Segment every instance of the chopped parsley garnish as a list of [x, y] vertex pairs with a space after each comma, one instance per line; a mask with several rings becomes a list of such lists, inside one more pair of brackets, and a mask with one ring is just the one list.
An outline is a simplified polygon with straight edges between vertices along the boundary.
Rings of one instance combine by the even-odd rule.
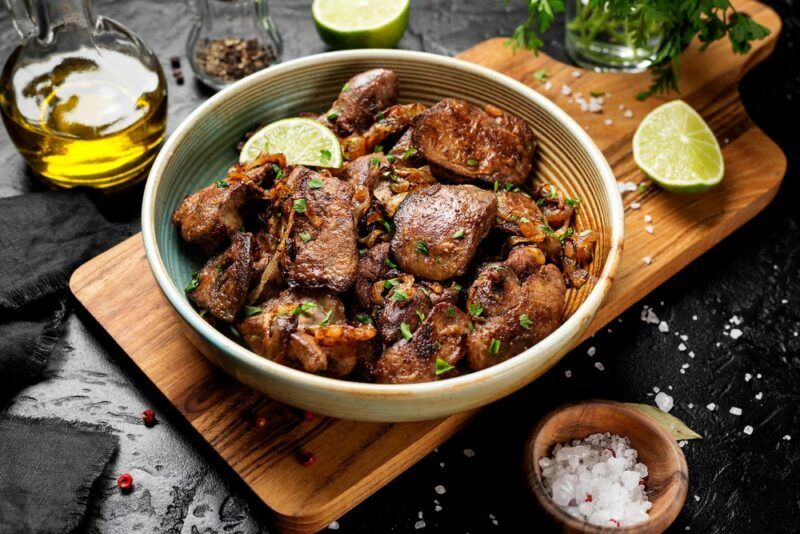
[[551, 184], [549, 188], [550, 198], [555, 198], [557, 193], [556, 187], [552, 185]]
[[533, 72], [532, 76], [537, 80], [542, 83], [546, 81], [549, 76], [549, 72], [546, 70], [538, 70], [534, 72]]
[[637, 191], [638, 194], [642, 194], [646, 192], [648, 190], [649, 186], [647, 183], [643, 182], [638, 186]]
[[308, 232], [299, 232], [298, 237], [305, 243], [309, 243], [312, 239], [312, 235]]
[[333, 309], [330, 309], [319, 324], [321, 326], [327, 326], [331, 318], [333, 313]]
[[445, 310], [445, 316], [449, 318], [455, 318], [456, 316], [456, 311], [454, 307], [452, 306], [448, 306]]
[[492, 339], [492, 340], [489, 346], [489, 353], [493, 355], [497, 355], [498, 354], [500, 350], [501, 344], [500, 340], [496, 339]]
[[254, 306], [245, 305], [243, 309], [243, 313], [244, 317], [249, 317], [261, 314], [262, 313], [262, 309], [260, 307]]
[[306, 212], [307, 208], [307, 204], [305, 198], [301, 198], [293, 200], [293, 208], [296, 213], [301, 214]]
[[474, 159], [470, 159], [467, 161], [467, 165], [472, 166], [477, 166], [478, 162], [478, 161]]
[[526, 217], [521, 217], [519, 220], [520, 223], [529, 223], [530, 221], [531, 220]]
[[393, 261], [388, 258], [387, 257], [384, 261], [384, 264], [391, 269], [396, 269], [399, 267]]
[[497, 192], [499, 189], [499, 182], [495, 180], [493, 186], [494, 192]]
[[350, 88], [348, 83], [345, 83], [340, 91], [344, 93], [348, 92]]
[[580, 197], [570, 198], [568, 197], [566, 200], [566, 204], [569, 206], [573, 207], [577, 207], [581, 202], [581, 201]]
[[374, 153], [383, 153], [384, 149], [385, 148], [381, 145], [377, 145], [374, 149]]
[[331, 157], [331, 153], [330, 151], [326, 149], [322, 149], [321, 151], [320, 149], [320, 162], [324, 164], [326, 164], [330, 161]]
[[332, 112], [327, 115], [327, 119], [331, 121], [332, 121], [338, 118], [338, 113], [334, 112]]
[[481, 315], [484, 310], [482, 306], [481, 305], [476, 303], [473, 303], [469, 305], [469, 314], [472, 316], [477, 317]]
[[550, 227], [545, 225], [541, 225], [540, 228], [545, 234], [551, 237], [553, 237], [558, 239], [559, 237]]
[[417, 149], [413, 147], [409, 147], [403, 154], [401, 159], [406, 160], [416, 154], [417, 150]]
[[423, 312], [419, 310], [415, 310], [417, 316], [421, 322], [424, 322], [426, 317], [426, 316]]
[[536, 205], [540, 207], [544, 204], [545, 200], [542, 198], [536, 200]]
[[590, 91], [590, 96], [595, 97], [601, 97], [605, 95], [607, 93], [603, 91]]
[[573, 236], [574, 234], [574, 228], [570, 226], [563, 233], [560, 238], [559, 238], [562, 243], [563, 244], [565, 240]]
[[430, 298], [430, 293], [427, 288], [423, 287], [418, 288], [421, 290], [426, 297]]
[[367, 315], [363, 314], [357, 314], [354, 318], [362, 324], [370, 324], [372, 323], [372, 319]]
[[379, 123], [384, 124], [386, 121], [385, 117], [383, 112], [381, 111], [382, 112], [378, 112], [377, 116], [376, 116]]
[[390, 290], [399, 284], [399, 282], [397, 278], [391, 278], [384, 281], [384, 289]]
[[395, 156], [392, 154], [388, 154], [387, 156], [386, 154], [386, 159], [389, 163], [393, 163], [395, 160]]
[[199, 272], [192, 273], [192, 277], [185, 287], [185, 292], [190, 293], [197, 289], [199, 282]]
[[435, 364], [435, 373], [437, 376], [441, 374], [445, 373], [455, 368], [454, 367], [442, 359], [437, 357]]
[[320, 189], [324, 187], [324, 182], [321, 178], [315, 177], [308, 181], [308, 187], [312, 189]]
[[312, 302], [304, 302], [294, 308], [291, 312], [292, 315], [298, 315], [302, 313], [306, 312], [316, 307], [316, 304]]
[[587, 229], [585, 230], [580, 232], [579, 235], [581, 237], [585, 237], [592, 233], [592, 231], [591, 229]]
[[428, 256], [430, 252], [425, 242], [419, 240], [416, 244], [416, 250], [421, 254]]
[[375, 167], [380, 166], [381, 162], [380, 158], [376, 157], [374, 157], [369, 160], [370, 165]]
[[509, 182], [505, 184], [504, 188], [506, 192], [510, 191], [514, 188], [514, 184], [513, 184]]
[[474, 325], [472, 321], [468, 321], [468, 329], [470, 333], [473, 333], [474, 329]]
[[275, 176], [275, 180], [279, 180], [283, 178], [284, 176], [284, 171], [278, 166], [274, 164], [272, 164], [272, 169]]
[[453, 287], [454, 290], [460, 292], [463, 288], [463, 286], [457, 282], [454, 282]]
[[529, 318], [527, 314], [521, 314], [519, 317], [519, 323], [522, 328], [527, 329], [525, 330], [530, 329], [530, 328], [533, 323]]
[[465, 231], [462, 227], [452, 234], [453, 239], [461, 239], [465, 237]]
[[392, 223], [384, 219], [382, 219], [379, 221], [387, 233], [391, 233], [393, 229]]
[[225, 180], [219, 180], [215, 181], [216, 188], [225, 188], [229, 187], [229, 185], [227, 181]]
[[208, 310], [207, 309], [203, 309], [199, 311], [199, 315], [201, 318], [205, 317], [205, 316], [208, 312]]
[[409, 340], [412, 338], [412, 334], [410, 328], [410, 326], [405, 322], [401, 322], [400, 329], [401, 333], [404, 338], [404, 339]]
[[405, 302], [409, 300], [409, 298], [407, 294], [404, 290], [400, 289], [395, 289], [392, 295], [391, 300], [395, 302]]

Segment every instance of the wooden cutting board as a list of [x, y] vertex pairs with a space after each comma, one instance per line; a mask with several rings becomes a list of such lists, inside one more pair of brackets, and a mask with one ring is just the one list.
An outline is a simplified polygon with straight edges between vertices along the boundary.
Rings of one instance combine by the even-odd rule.
[[[82, 266], [74, 273], [70, 285], [77, 298], [204, 438], [274, 513], [276, 525], [284, 531], [301, 532], [317, 531], [358, 504], [463, 427], [475, 413], [467, 413], [427, 422], [392, 424], [354, 422], [318, 417], [306, 422], [301, 414], [243, 386], [214, 367], [185, 339], [171, 310], [156, 285], [145, 259], [141, 238], [138, 234]], [[787, 165], [782, 151], [751, 122], [740, 102], [736, 83], [744, 73], [771, 53], [781, 26], [778, 15], [757, 2], [741, 1], [736, 6], [773, 31], [746, 56], [732, 55], [728, 42], [715, 43], [702, 56], [694, 45], [682, 56], [681, 97], [701, 113], [721, 141], [727, 174], [721, 186], [704, 195], [678, 196], [650, 187], [645, 193], [625, 193], [626, 231], [625, 251], [615, 285], [586, 335], [592, 334], [763, 209], [776, 194]], [[611, 163], [618, 180], [639, 183], [646, 179], [636, 167], [631, 156], [631, 137], [642, 116], [669, 97], [638, 102], [634, 96], [648, 86], [650, 74], [612, 75], [579, 71], [542, 54], [536, 57], [526, 52], [512, 53], [502, 39], [492, 39], [467, 50], [459, 57], [494, 68], [543, 92], [585, 127]], [[578, 91], [586, 95], [593, 90], [609, 93], [602, 114], [586, 113], [569, 101]], [[544, 68], [549, 72], [553, 87], [548, 93], [531, 74]], [[309, 450], [317, 457], [314, 466], [303, 467], [298, 456]], [[619, 104], [634, 111], [634, 118], [625, 118]], [[560, 88], [568, 83], [573, 94], [565, 97]], [[257, 417], [265, 417], [266, 425], [261, 429], [256, 423]], [[652, 223], [645, 223], [644, 214], [652, 216]], [[648, 265], [641, 259], [650, 256], [652, 263]]]

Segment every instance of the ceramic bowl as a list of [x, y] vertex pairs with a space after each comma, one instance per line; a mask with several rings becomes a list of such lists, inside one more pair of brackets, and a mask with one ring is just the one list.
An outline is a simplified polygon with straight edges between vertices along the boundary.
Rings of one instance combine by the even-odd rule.
[[[557, 531], [572, 534], [604, 534], [617, 533], [656, 534], [664, 531], [674, 522], [683, 507], [688, 489], [688, 468], [682, 451], [675, 439], [656, 420], [629, 406], [614, 401], [596, 400], [561, 406], [543, 417], [529, 437], [523, 464], [528, 484], [538, 503], [556, 526]], [[652, 506], [648, 513], [649, 521], [624, 527], [593, 525], [570, 516], [551, 499], [541, 479], [540, 459], [550, 455], [556, 444], [584, 438], [592, 434], [607, 432], [628, 437], [631, 445], [638, 453], [637, 460], [648, 466], [646, 487]]]
[[[164, 145], [151, 170], [144, 194], [142, 213], [143, 237], [148, 260], [160, 288], [186, 328], [187, 336], [210, 360], [241, 382], [277, 400], [320, 414], [355, 420], [400, 421], [431, 419], [479, 407], [511, 393], [538, 377], [562, 357], [587, 328], [609, 290], [620, 259], [623, 236], [623, 207], [613, 174], [605, 158], [581, 127], [551, 101], [523, 84], [487, 68], [456, 59], [418, 52], [389, 50], [356, 50], [321, 54], [283, 63], [245, 78], [213, 96], [185, 119]], [[417, 101], [432, 104], [445, 97], [458, 97], [480, 107], [488, 102], [526, 119], [539, 138], [540, 150], [533, 169], [537, 180], [546, 180], [582, 201], [577, 220], [577, 228], [594, 228], [599, 238], [589, 283], [578, 291], [570, 290], [563, 324], [546, 339], [515, 357], [485, 370], [451, 379], [422, 384], [380, 385], [328, 378], [295, 370], [260, 357], [206, 323], [187, 301], [182, 288], [201, 264], [201, 256], [182, 242], [169, 217], [184, 196], [220, 178], [236, 160], [235, 145], [243, 134], [255, 125], [309, 111], [322, 112], [333, 102], [343, 84], [356, 73], [375, 67], [391, 68], [399, 75], [400, 102]]]

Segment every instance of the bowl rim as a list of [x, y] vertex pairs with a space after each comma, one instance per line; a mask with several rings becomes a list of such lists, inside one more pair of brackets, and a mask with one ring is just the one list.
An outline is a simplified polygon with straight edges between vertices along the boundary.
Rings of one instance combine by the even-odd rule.
[[[528, 86], [495, 70], [460, 59], [424, 52], [387, 49], [357, 49], [316, 54], [288, 61], [262, 70], [234, 83], [211, 97], [189, 114], [169, 137], [157, 156], [149, 173], [143, 196], [141, 216], [142, 233], [146, 257], [159, 287], [171, 306], [188, 325], [219, 352], [236, 359], [252, 371], [301, 386], [350, 395], [385, 399], [433, 395], [446, 392], [453, 393], [522, 369], [527, 360], [551, 356], [563, 348], [562, 338], [565, 334], [582, 332], [582, 322], [589, 322], [601, 305], [611, 286], [621, 259], [624, 230], [624, 210], [613, 171], [600, 150], [580, 125], [552, 101]], [[320, 376], [291, 368], [258, 355], [219, 332], [201, 318], [169, 276], [158, 250], [155, 228], [156, 192], [168, 160], [197, 122], [229, 96], [267, 81], [273, 76], [305, 66], [324, 64], [332, 59], [351, 60], [411, 59], [429, 64], [454, 67], [497, 82], [523, 95], [545, 110], [573, 135], [586, 150], [592, 164], [599, 170], [603, 187], [609, 199], [609, 220], [610, 246], [606, 261], [597, 283], [573, 314], [554, 331], [532, 347], [492, 367], [445, 380], [410, 384], [377, 384]]]

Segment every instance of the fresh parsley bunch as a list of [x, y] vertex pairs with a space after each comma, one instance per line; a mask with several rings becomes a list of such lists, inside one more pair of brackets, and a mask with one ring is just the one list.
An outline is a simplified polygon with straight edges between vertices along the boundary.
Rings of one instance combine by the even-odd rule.
[[[649, 89], [637, 96], [643, 99], [653, 94], [677, 90], [681, 53], [696, 35], [701, 42], [703, 49], [713, 42], [727, 36], [735, 53], [746, 53], [751, 47], [751, 42], [763, 38], [769, 34], [769, 30], [742, 13], [737, 12], [730, 0], [586, 0], [587, 7], [594, 9], [606, 9], [611, 19], [627, 28], [633, 46], [644, 46], [656, 28], [661, 39], [654, 61], [650, 67], [654, 78]], [[554, 20], [556, 14], [564, 11], [564, 0], [528, 0], [529, 14], [527, 20], [516, 29], [511, 39], [513, 45], [538, 52], [543, 43], [538, 35], [548, 29]]]

